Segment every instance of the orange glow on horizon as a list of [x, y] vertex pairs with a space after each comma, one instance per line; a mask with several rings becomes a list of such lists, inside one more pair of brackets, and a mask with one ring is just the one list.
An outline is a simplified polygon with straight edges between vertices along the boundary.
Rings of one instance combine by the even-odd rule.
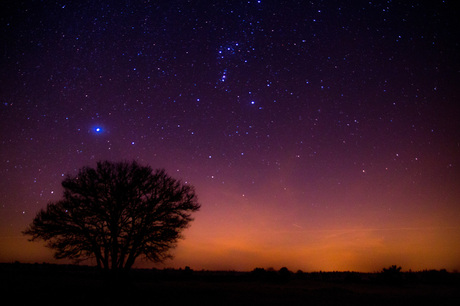
[[[249, 271], [257, 267], [278, 269], [286, 265], [290, 270], [317, 271], [356, 271], [367, 272], [380, 271], [383, 267], [395, 264], [402, 266], [404, 270], [443, 269], [460, 270], [460, 229], [456, 222], [458, 210], [452, 209], [455, 205], [455, 197], [435, 198], [431, 196], [416, 198], [407, 193], [404, 184], [394, 184], [369, 191], [363, 182], [348, 182], [349, 189], [337, 190], [336, 194], [324, 192], [321, 205], [295, 205], [302, 199], [288, 188], [273, 198], [267, 190], [282, 189], [277, 181], [266, 179], [266, 187], [247, 195], [236, 192], [238, 186], [228, 184], [220, 185], [198, 182], [196, 186], [202, 207], [189, 228], [184, 231], [184, 239], [179, 241], [177, 248], [172, 252], [176, 257], [161, 264], [156, 264], [138, 260], [135, 267], [180, 267], [189, 266], [195, 269]], [[27, 238], [16, 234], [26, 227], [33, 215], [14, 221], [24, 227], [11, 232], [11, 237], [0, 237], [1, 248], [0, 261], [9, 262], [17, 260], [27, 262], [67, 262], [54, 260], [51, 252], [41, 243], [27, 242]], [[371, 210], [363, 208], [368, 200], [380, 203], [418, 201], [418, 211], [402, 205], [389, 211], [384, 204]], [[427, 203], [438, 205], [439, 209], [435, 213]]]
[[[458, 228], [423, 228], [363, 229], [329, 230], [296, 230], [281, 232], [272, 231], [262, 232], [252, 229], [239, 229], [233, 228], [230, 235], [208, 234], [196, 231], [192, 231], [187, 235], [187, 239], [181, 242], [176, 252], [176, 259], [165, 266], [181, 267], [187, 265], [197, 269], [222, 270], [251, 270], [257, 267], [273, 267], [277, 269], [285, 266], [293, 270], [300, 269], [304, 271], [361, 271], [365, 272], [380, 271], [382, 268], [396, 263], [403, 266], [405, 270], [441, 269], [447, 266], [452, 270], [458, 269], [458, 257], [460, 250], [457, 245], [450, 244], [454, 239], [459, 239]], [[438, 238], [444, 236], [444, 240]]]

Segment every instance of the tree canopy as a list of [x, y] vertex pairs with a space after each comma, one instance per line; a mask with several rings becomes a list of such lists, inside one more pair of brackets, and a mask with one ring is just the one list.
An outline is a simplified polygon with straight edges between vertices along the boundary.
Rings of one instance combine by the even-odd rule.
[[55, 250], [55, 258], [68, 258], [76, 261], [95, 258], [98, 267], [115, 270], [129, 270], [137, 258], [142, 257], [152, 261], [161, 261], [171, 256], [169, 250], [175, 246], [183, 231], [192, 220], [191, 214], [200, 208], [193, 188], [169, 176], [161, 169], [154, 170], [147, 166], [142, 166], [135, 162], [98, 162], [96, 168], [83, 167], [76, 176], [67, 176], [62, 183], [64, 190], [63, 198], [56, 202], [52, 202], [39, 212], [24, 233], [31, 236], [31, 240], [41, 239], [47, 242], [47, 246]]

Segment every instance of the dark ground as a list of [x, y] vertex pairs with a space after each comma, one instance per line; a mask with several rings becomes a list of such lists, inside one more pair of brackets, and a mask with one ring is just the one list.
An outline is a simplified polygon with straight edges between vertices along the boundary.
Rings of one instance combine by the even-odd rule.
[[17, 305], [40, 304], [47, 305], [274, 305], [460, 305], [460, 274], [441, 271], [427, 271], [411, 273], [401, 273], [395, 276], [385, 277], [382, 273], [372, 274], [344, 272], [312, 273], [293, 273], [286, 270], [277, 272], [260, 269], [248, 273], [234, 272], [220, 272], [181, 270], [135, 270], [123, 277], [103, 275], [92, 267], [42, 264], [16, 264], [0, 264], [0, 290], [3, 301], [10, 301]]

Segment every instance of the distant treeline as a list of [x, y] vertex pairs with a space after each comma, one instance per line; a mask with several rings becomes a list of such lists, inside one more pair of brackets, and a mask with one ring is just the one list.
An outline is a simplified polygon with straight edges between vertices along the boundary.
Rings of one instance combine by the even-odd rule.
[[[170, 268], [159, 269], [155, 268], [149, 269], [133, 269], [125, 276], [131, 280], [153, 281], [165, 281], [194, 280], [218, 282], [256, 281], [263, 282], [287, 282], [296, 280], [330, 282], [337, 283], [368, 283], [397, 285], [411, 283], [444, 284], [460, 284], [460, 272], [449, 272], [445, 269], [401, 272], [401, 267], [392, 266], [388, 268], [383, 268], [381, 272], [368, 273], [348, 271], [316, 272], [291, 271], [284, 267], [279, 270], [271, 268], [256, 268], [250, 272], [226, 271], [194, 270], [189, 267], [176, 269]], [[17, 262], [13, 263], [0, 263], [0, 274], [28, 274], [49, 276], [55, 274], [79, 277], [104, 278], [105, 276], [98, 267], [85, 265], [37, 263], [33, 264]]]

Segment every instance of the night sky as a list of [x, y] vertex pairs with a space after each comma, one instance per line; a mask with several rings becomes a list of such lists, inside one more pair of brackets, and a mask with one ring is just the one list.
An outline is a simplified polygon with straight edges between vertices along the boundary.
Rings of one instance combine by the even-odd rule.
[[311, 271], [326, 270], [380, 271], [383, 266], [400, 265], [405, 269], [460, 269], [460, 188], [459, 11], [457, 1], [170, 1], [5, 1], [1, 2], [0, 123], [0, 262], [57, 262], [43, 243], [29, 242], [21, 233], [45, 205], [62, 197], [61, 182], [66, 174], [75, 175], [82, 166], [95, 166], [98, 160], [134, 160], [154, 168], [165, 168], [169, 175], [195, 186], [202, 208], [174, 252], [176, 258], [159, 265], [138, 261], [137, 267], [185, 267], [200, 269], [252, 270], [257, 267]]

